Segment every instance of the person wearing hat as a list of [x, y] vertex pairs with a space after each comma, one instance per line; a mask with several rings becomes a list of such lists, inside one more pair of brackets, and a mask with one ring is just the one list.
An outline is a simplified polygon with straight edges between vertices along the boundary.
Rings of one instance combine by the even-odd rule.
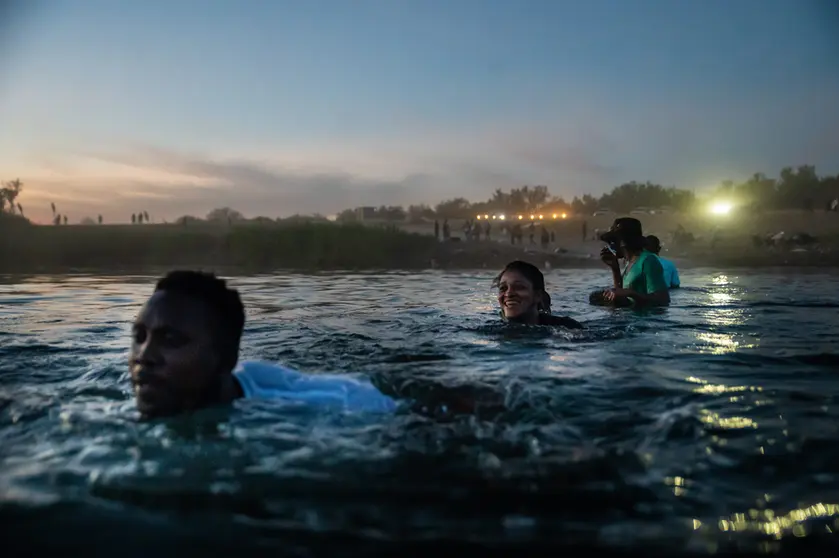
[[[664, 306], [670, 303], [669, 289], [665, 279], [663, 266], [656, 255], [646, 249], [646, 239], [643, 234], [641, 222], [633, 218], [625, 217], [616, 219], [611, 228], [600, 236], [600, 240], [608, 244], [601, 252], [601, 259], [611, 269], [614, 283], [614, 288], [603, 291], [603, 298], [606, 303], [617, 306], [635, 305], [640, 306]], [[619, 259], [625, 259], [626, 269], [621, 273]]]
[[660, 254], [662, 247], [660, 240], [656, 235], [648, 235], [646, 238], [646, 249], [656, 255], [661, 263], [664, 271], [665, 282], [670, 289], [680, 288], [680, 278], [676, 267], [674, 263], [668, 259], [664, 258]]

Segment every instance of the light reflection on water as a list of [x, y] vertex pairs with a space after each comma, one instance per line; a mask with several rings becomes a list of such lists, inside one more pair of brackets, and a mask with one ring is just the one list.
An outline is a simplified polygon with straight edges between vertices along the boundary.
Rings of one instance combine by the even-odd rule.
[[[499, 325], [490, 272], [471, 273], [280, 275], [233, 279], [249, 307], [243, 357], [282, 361], [306, 371], [361, 372], [400, 398], [424, 398], [426, 414], [408, 410], [393, 418], [327, 414], [286, 402], [249, 402], [170, 424], [137, 423], [124, 366], [130, 322], [153, 285], [149, 277], [36, 277], [0, 283], [0, 516], [20, 533], [34, 532], [19, 505], [42, 506], [36, 528], [52, 530], [54, 540], [77, 540], [79, 550], [93, 546], [84, 521], [96, 522], [98, 505], [107, 502], [114, 535], [127, 539], [138, 528], [143, 540], [163, 542], [190, 533], [187, 523], [168, 523], [167, 514], [183, 509], [220, 527], [202, 530], [212, 550], [223, 548], [222, 532], [280, 538], [302, 533], [355, 533], [356, 542], [307, 547], [311, 555], [349, 554], [365, 541], [426, 539], [563, 545], [575, 541], [598, 547], [644, 546], [646, 552], [750, 550], [777, 551], [790, 541], [829, 536], [839, 525], [839, 483], [834, 469], [839, 456], [839, 387], [834, 378], [839, 327], [835, 301], [824, 298], [839, 282], [832, 274], [801, 275], [792, 293], [771, 274], [687, 272], [669, 310], [641, 313], [586, 306], [588, 291], [605, 283], [602, 272], [554, 270], [547, 277], [555, 307], [590, 325], [586, 333], [527, 332]], [[434, 399], [449, 392], [479, 410], [464, 414], [435, 407]], [[134, 524], [137, 509], [151, 513], [158, 523]], [[47, 516], [55, 501], [78, 507]]]

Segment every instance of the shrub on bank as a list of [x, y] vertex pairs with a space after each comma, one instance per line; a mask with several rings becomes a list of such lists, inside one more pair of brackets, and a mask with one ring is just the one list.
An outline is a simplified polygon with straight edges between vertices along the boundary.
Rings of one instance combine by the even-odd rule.
[[178, 225], [55, 226], [5, 227], [0, 237], [0, 271], [8, 272], [42, 270], [87, 269], [142, 269], [146, 267], [237, 267], [254, 271], [269, 271], [281, 269], [311, 270], [393, 268], [415, 269], [425, 267], [433, 256], [436, 243], [432, 237], [390, 229], [328, 223], [295, 223], [270, 226], [245, 224], [231, 226], [206, 224], [194, 227]]

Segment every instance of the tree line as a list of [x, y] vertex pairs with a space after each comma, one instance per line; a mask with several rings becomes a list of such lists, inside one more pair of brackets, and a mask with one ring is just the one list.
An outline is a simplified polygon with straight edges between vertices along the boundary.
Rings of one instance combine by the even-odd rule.
[[[428, 205], [412, 205], [405, 208], [398, 206], [382, 206], [373, 210], [373, 218], [394, 221], [399, 220], [420, 221], [440, 218], [463, 219], [486, 213], [503, 214], [529, 214], [540, 211], [563, 212], [574, 214], [588, 215], [600, 209], [607, 209], [620, 213], [627, 213], [637, 208], [668, 209], [683, 212], [695, 210], [709, 199], [724, 198], [736, 204], [757, 210], [812, 209], [828, 206], [839, 194], [839, 175], [818, 176], [814, 166], [803, 165], [796, 168], [788, 167], [782, 169], [777, 178], [768, 178], [764, 173], [756, 173], [743, 182], [725, 181], [699, 195], [692, 190], [646, 182], [627, 182], [598, 197], [587, 194], [567, 200], [550, 194], [548, 187], [543, 185], [531, 186], [527, 185], [505, 191], [498, 189], [486, 201], [472, 202], [462, 197], [445, 200], [432, 207]], [[340, 221], [353, 221], [358, 219], [358, 209], [346, 209], [337, 216]]]
[[[726, 180], [699, 196], [692, 190], [646, 182], [627, 182], [598, 197], [590, 195], [576, 196], [569, 201], [561, 197], [552, 196], [545, 185], [527, 185], [505, 191], [497, 188], [486, 201], [471, 202], [462, 196], [442, 201], [436, 205], [380, 206], [364, 217], [388, 221], [407, 221], [420, 222], [425, 220], [471, 218], [479, 214], [526, 214], [543, 211], [588, 215], [599, 209], [607, 209], [620, 213], [627, 213], [637, 208], [668, 209], [683, 212], [694, 210], [707, 199], [723, 198], [737, 205], [746, 206], [755, 211], [770, 210], [830, 208], [833, 201], [839, 198], [839, 175], [818, 176], [814, 165], [782, 168], [777, 178], [771, 178], [762, 173], [756, 173], [742, 183]], [[24, 209], [18, 200], [24, 184], [18, 179], [2, 183], [0, 187], [0, 213], [25, 218]], [[175, 220], [179, 225], [192, 222], [276, 222], [268, 217], [246, 218], [238, 211], [226, 207], [213, 210], [203, 219], [187, 215]], [[359, 209], [347, 209], [338, 214], [338, 221], [347, 222], [359, 220]], [[146, 210], [131, 214], [131, 224], [149, 223], [151, 219]], [[58, 212], [55, 204], [51, 204], [54, 225], [68, 224], [68, 216]], [[309, 217], [296, 216], [282, 221], [313, 220], [326, 220], [321, 214]], [[82, 224], [103, 224], [102, 214], [95, 219], [84, 218]]]

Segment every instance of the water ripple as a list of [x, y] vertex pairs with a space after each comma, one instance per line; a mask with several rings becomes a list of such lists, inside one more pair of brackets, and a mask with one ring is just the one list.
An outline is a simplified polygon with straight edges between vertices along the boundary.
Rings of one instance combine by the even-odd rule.
[[772, 274], [727, 275], [703, 270], [687, 273], [670, 309], [646, 313], [587, 306], [587, 292], [603, 283], [603, 273], [556, 270], [547, 275], [555, 306], [588, 324], [586, 331], [570, 332], [504, 327], [498, 321], [488, 273], [265, 275], [233, 279], [249, 308], [242, 356], [280, 361], [308, 372], [366, 373], [380, 389], [405, 401], [397, 416], [348, 415], [281, 401], [248, 401], [161, 423], [138, 423], [125, 368], [129, 324], [153, 285], [151, 277], [5, 277], [0, 284], [0, 522], [40, 548], [145, 554], [188, 541], [196, 548], [245, 554], [276, 543], [300, 556], [404, 553], [406, 541], [427, 552], [456, 547], [466, 551], [545, 554], [566, 550], [642, 550], [646, 556], [743, 552], [832, 551], [839, 522], [839, 401], [836, 302], [821, 295], [838, 287], [834, 275], [804, 274], [785, 284]]

